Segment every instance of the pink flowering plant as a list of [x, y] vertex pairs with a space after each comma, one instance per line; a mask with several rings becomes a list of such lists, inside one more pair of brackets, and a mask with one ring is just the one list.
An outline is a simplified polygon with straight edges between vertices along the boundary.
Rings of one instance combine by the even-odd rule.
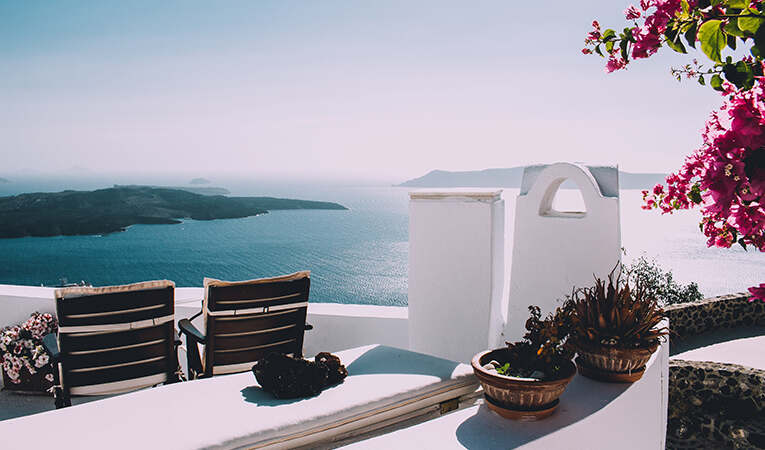
[[53, 367], [50, 361], [50, 356], [41, 344], [44, 336], [57, 330], [57, 321], [51, 314], [34, 312], [28, 320], [19, 325], [7, 327], [0, 331], [0, 354], [6, 387], [27, 384], [34, 378], [40, 380], [40, 389], [49, 390], [54, 384]]
[[[671, 72], [678, 79], [691, 78], [720, 92], [724, 98], [722, 106], [711, 114], [703, 130], [703, 145], [689, 156], [679, 171], [668, 176], [665, 185], [659, 184], [650, 191], [643, 191], [644, 209], [658, 209], [665, 213], [699, 207], [702, 214], [700, 229], [708, 239], [707, 245], [728, 248], [735, 244], [765, 252], [765, 80], [763, 76], [765, 49], [765, 0], [640, 0], [640, 7], [630, 6], [624, 11], [625, 17], [631, 24], [618, 33], [612, 29], [602, 30], [597, 20], [586, 38], [583, 53], [599, 55], [607, 59], [606, 72], [612, 72], [626, 68], [631, 61], [649, 57], [665, 46], [679, 53], [687, 53], [687, 47], [698, 49], [712, 61], [710, 66], [700, 65], [697, 60]], [[765, 283], [749, 289], [753, 299], [765, 300]]]

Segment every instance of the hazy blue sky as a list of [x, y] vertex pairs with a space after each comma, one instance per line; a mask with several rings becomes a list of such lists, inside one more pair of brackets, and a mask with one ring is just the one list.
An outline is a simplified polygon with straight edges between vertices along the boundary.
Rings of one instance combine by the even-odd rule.
[[699, 132], [709, 111], [719, 104], [718, 95], [689, 81], [679, 84], [669, 76], [669, 67], [692, 59], [684, 56], [664, 56], [633, 65], [628, 72], [605, 75], [601, 58], [583, 56], [580, 52], [592, 19], [622, 27], [623, 1], [523, 2], [508, 0], [475, 2], [423, 1], [203, 1], [62, 1], [48, 2], [0, 0], [0, 173], [11, 174], [30, 169], [57, 170], [78, 166], [97, 172], [147, 170], [157, 172], [169, 170], [204, 176], [225, 172], [280, 175], [392, 179], [415, 177], [431, 169], [466, 170], [565, 160], [618, 163], [628, 171], [672, 171], [700, 141]]

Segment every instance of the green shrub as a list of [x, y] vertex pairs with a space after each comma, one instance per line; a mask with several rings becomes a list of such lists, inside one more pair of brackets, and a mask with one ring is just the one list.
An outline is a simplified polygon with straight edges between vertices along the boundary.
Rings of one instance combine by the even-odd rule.
[[705, 297], [699, 290], [697, 283], [693, 282], [686, 285], [681, 285], [674, 280], [671, 270], [665, 271], [654, 259], [648, 260], [646, 257], [642, 256], [635, 260], [627, 267], [627, 272], [631, 281], [640, 283], [646, 290], [646, 294], [656, 298], [663, 306], [700, 300]]

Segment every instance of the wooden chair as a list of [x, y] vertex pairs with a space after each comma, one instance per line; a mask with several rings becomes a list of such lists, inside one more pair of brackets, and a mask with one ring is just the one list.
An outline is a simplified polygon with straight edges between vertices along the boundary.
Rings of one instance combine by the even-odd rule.
[[70, 395], [100, 395], [122, 393], [158, 384], [178, 381], [180, 371], [177, 355], [177, 341], [174, 328], [174, 283], [170, 281], [153, 281], [128, 285], [105, 287], [74, 287], [55, 290], [56, 310], [59, 323], [58, 335], [46, 335], [43, 342], [54, 364], [54, 394], [57, 408], [71, 405]]
[[[188, 319], [180, 320], [178, 324], [181, 334], [186, 336], [187, 356], [190, 379], [250, 370], [255, 361], [272, 352], [277, 352], [302, 356], [304, 332], [313, 328], [305, 323], [307, 311], [310, 283], [310, 272], [304, 271], [278, 277], [236, 282], [227, 282], [208, 278], [204, 280], [205, 295], [200, 313], [204, 315], [205, 333], [200, 332]], [[203, 357], [201, 359], [198, 344], [204, 345]]]

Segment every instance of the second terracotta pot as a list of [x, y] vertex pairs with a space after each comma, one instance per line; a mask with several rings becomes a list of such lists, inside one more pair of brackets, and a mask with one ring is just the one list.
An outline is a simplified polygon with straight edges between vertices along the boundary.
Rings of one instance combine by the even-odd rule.
[[624, 349], [581, 342], [576, 342], [577, 355], [576, 362], [581, 374], [601, 381], [614, 382], [634, 382], [641, 378], [647, 363], [658, 347], [658, 344], [645, 348]]

